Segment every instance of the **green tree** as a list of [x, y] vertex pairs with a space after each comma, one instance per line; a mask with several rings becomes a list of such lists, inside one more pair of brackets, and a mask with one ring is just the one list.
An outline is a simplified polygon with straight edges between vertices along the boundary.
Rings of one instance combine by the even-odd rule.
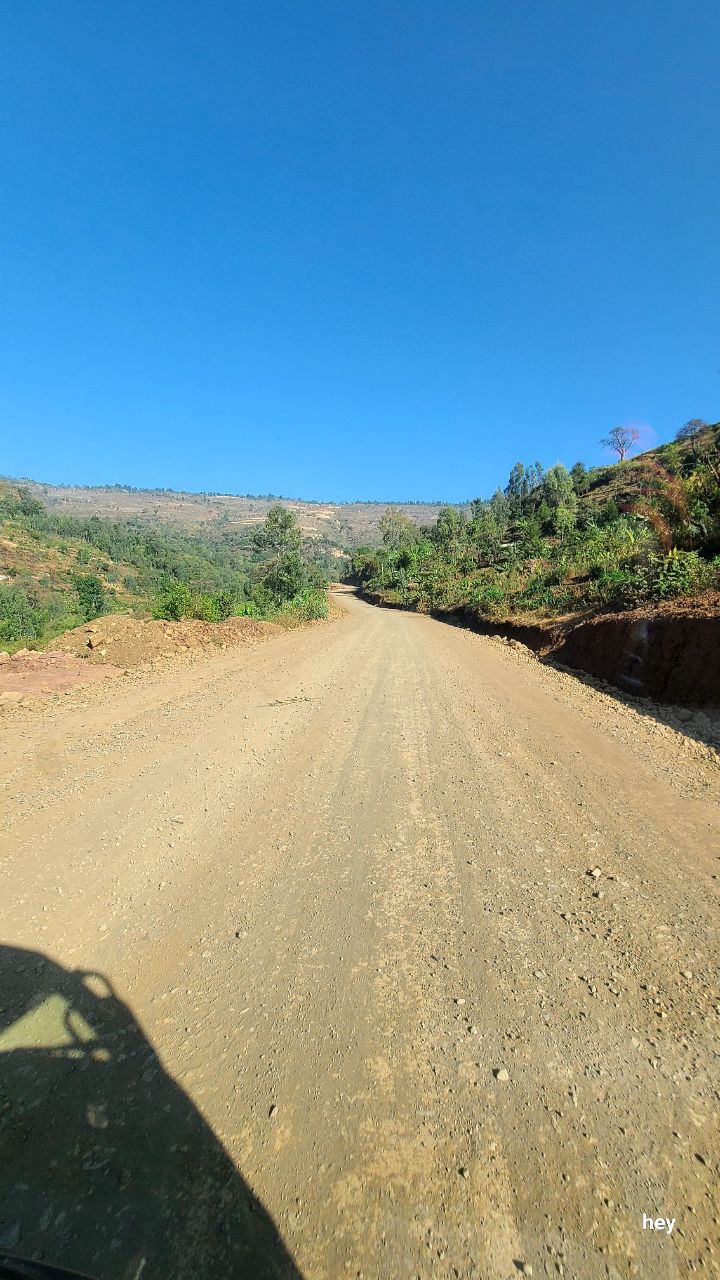
[[471, 517], [468, 524], [467, 535], [468, 541], [480, 560], [491, 560], [499, 554], [501, 539], [501, 528], [494, 510], [491, 504], [477, 500], [472, 503]]
[[576, 493], [583, 494], [587, 489], [588, 480], [587, 479], [588, 474], [585, 464], [578, 460], [570, 470], [570, 474]]
[[697, 446], [698, 438], [708, 425], [704, 420], [697, 418], [688, 421], [678, 429], [675, 436], [675, 440], [679, 442], [686, 441], [690, 441], [692, 446], [693, 456], [697, 456]]
[[441, 508], [438, 514], [434, 532], [434, 540], [443, 553], [453, 558], [457, 558], [462, 552], [466, 544], [467, 534], [467, 524], [464, 514], [456, 507], [446, 506]]
[[180, 620], [185, 617], [191, 616], [193, 603], [191, 591], [187, 585], [180, 581], [172, 581], [160, 594], [156, 602], [155, 617], [171, 620]]
[[509, 505], [510, 512], [516, 516], [521, 512], [523, 502], [529, 491], [529, 483], [523, 462], [518, 461], [511, 470], [505, 492]]
[[379, 526], [384, 546], [390, 549], [397, 549], [413, 542], [417, 536], [417, 528], [413, 521], [403, 512], [396, 508], [388, 507], [380, 518]]
[[253, 532], [252, 545], [256, 551], [278, 554], [290, 551], [298, 551], [301, 544], [301, 534], [295, 515], [280, 504], [276, 504], [269, 509], [262, 526]]
[[279, 553], [270, 560], [261, 565], [256, 572], [256, 583], [259, 589], [258, 599], [269, 597], [272, 603], [281, 604], [290, 600], [301, 592], [307, 584], [306, 567], [298, 551], [288, 550]]
[[563, 465], [558, 462], [545, 473], [543, 484], [543, 496], [551, 511], [562, 506], [574, 511], [577, 506], [577, 496], [571, 475]]
[[80, 612], [85, 621], [89, 621], [99, 616], [104, 612], [106, 605], [105, 594], [100, 580], [94, 575], [76, 575], [73, 579], [73, 584], [78, 597]]
[[494, 516], [501, 534], [504, 535], [507, 530], [510, 517], [510, 504], [506, 493], [499, 487], [492, 496], [489, 503], [490, 508]]
[[43, 611], [31, 597], [22, 588], [12, 585], [0, 584], [0, 642], [10, 642], [22, 639], [37, 639], [42, 635], [45, 619]]
[[256, 551], [264, 552], [266, 557], [255, 570], [253, 598], [264, 608], [282, 605], [300, 593], [307, 584], [307, 570], [300, 553], [301, 533], [294, 514], [280, 504], [276, 504], [268, 511], [264, 524], [253, 536], [253, 545]]
[[552, 519], [555, 533], [558, 535], [561, 545], [564, 545], [567, 539], [572, 533], [576, 526], [576, 510], [559, 504], [554, 511]]

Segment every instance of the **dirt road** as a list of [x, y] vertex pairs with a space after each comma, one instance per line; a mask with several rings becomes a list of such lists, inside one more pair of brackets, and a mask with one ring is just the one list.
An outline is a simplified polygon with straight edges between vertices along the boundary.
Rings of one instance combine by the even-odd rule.
[[[494, 640], [350, 599], [344, 619], [190, 665], [77, 691], [42, 712], [16, 708], [2, 718], [2, 960], [0, 1242], [110, 1280], [182, 1277], [302, 1277], [306, 1280], [543, 1276], [663, 1278], [718, 1274], [718, 996], [717, 985], [718, 769], [709, 750], [600, 692]], [[675, 1221], [672, 1230], [643, 1230], [643, 1215]]]

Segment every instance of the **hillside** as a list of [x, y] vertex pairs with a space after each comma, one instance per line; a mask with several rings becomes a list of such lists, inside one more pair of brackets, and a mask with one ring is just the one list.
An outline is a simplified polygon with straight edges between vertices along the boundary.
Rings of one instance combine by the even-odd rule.
[[[506, 488], [487, 501], [473, 503], [468, 517], [457, 509], [445, 508], [435, 525], [421, 534], [399, 514], [383, 526], [383, 545], [358, 549], [353, 558], [355, 578], [371, 600], [456, 617], [512, 635], [519, 626], [535, 628], [547, 619], [556, 621], [536, 637], [540, 647], [557, 648], [570, 628], [602, 615], [634, 612], [626, 622], [631, 639], [646, 634], [667, 602], [684, 601], [699, 623], [688, 626], [688, 609], [678, 624], [656, 623], [667, 631], [669, 663], [688, 662], [691, 651], [704, 672], [703, 698], [717, 701], [717, 673], [713, 655], [717, 650], [720, 590], [720, 425], [686, 424], [679, 439], [630, 460], [588, 471], [578, 463], [569, 473], [560, 463], [544, 472], [538, 464], [515, 464]], [[606, 648], [606, 634], [595, 628], [592, 634]], [[670, 687], [663, 674], [660, 686]]]
[[[719, 425], [617, 464], [587, 470], [578, 463], [571, 474], [558, 464], [544, 473], [538, 464], [514, 466], [507, 487], [488, 500], [465, 505], [362, 503], [338, 504], [292, 501], [283, 504], [298, 541], [287, 552], [300, 551], [312, 570], [306, 584], [345, 577], [353, 554], [357, 576], [364, 585], [392, 592], [397, 602], [452, 608], [467, 604], [492, 613], [617, 607], [715, 584], [716, 575], [692, 558], [698, 551], [707, 562], [720, 552], [717, 493], [720, 470]], [[272, 498], [137, 490], [124, 487], [68, 487], [0, 480], [0, 641], [9, 644], [40, 641], [101, 611], [164, 609], [213, 621], [227, 610], [266, 616], [285, 599], [283, 586], [270, 603], [257, 595], [257, 531], [275, 505]], [[663, 566], [651, 556], [676, 546], [691, 557]], [[299, 578], [292, 589], [300, 600]]]
[[582, 500], [592, 507], [613, 500], [620, 510], [627, 510], [638, 500], [645, 496], [659, 468], [671, 474], [690, 474], [701, 460], [717, 454], [720, 447], [720, 422], [708, 425], [692, 438], [662, 444], [619, 463], [592, 469], [587, 474], [587, 488]]
[[179, 529], [155, 520], [107, 519], [94, 514], [77, 515], [50, 510], [25, 487], [0, 480], [0, 650], [33, 646], [102, 614], [129, 611], [174, 620], [189, 618], [216, 624], [233, 615], [263, 619], [289, 614], [300, 618], [322, 616], [327, 608], [323, 584], [337, 573], [338, 558], [325, 542], [303, 537], [292, 513], [276, 507], [254, 531], [230, 526], [216, 529], [214, 534]]
[[[374, 502], [326, 503], [274, 497], [176, 491], [168, 489], [145, 490], [119, 485], [97, 487], [48, 484], [30, 479], [10, 481], [22, 485], [50, 512], [86, 517], [95, 516], [116, 521], [138, 520], [145, 524], [162, 525], [188, 533], [199, 533], [210, 538], [234, 529], [241, 531], [262, 522], [271, 506], [279, 501], [294, 513], [304, 537], [322, 543], [331, 555], [365, 545], [372, 546], [381, 542], [380, 521], [387, 510], [398, 508], [419, 528], [434, 525], [443, 503], [410, 502], [406, 503]], [[660, 445], [620, 464], [600, 466], [587, 471], [587, 489], [580, 499], [592, 505], [614, 500], [622, 510], [642, 494], [650, 470], [660, 464], [664, 469], [685, 459], [697, 445], [687, 441]], [[719, 423], [705, 432], [708, 439], [720, 429]], [[458, 504], [459, 509], [467, 513], [470, 503]], [[478, 478], [476, 492], [484, 487]]]
[[294, 513], [304, 536], [323, 542], [337, 551], [348, 550], [360, 545], [379, 541], [379, 521], [386, 510], [398, 504], [419, 527], [436, 521], [441, 504], [423, 503], [396, 504], [377, 502], [338, 504], [282, 499], [268, 495], [263, 497], [135, 489], [122, 486], [93, 487], [52, 485], [24, 479], [12, 483], [20, 483], [51, 512], [84, 516], [97, 516], [114, 520], [134, 519], [146, 523], [161, 524], [187, 532], [201, 532], [207, 537], [234, 528], [242, 529], [261, 523], [272, 505], [279, 501]]

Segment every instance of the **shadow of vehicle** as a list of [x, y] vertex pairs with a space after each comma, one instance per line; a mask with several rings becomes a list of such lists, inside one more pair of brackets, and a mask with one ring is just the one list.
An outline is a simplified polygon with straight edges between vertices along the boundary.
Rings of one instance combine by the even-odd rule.
[[185, 1092], [167, 1073], [129, 1010], [102, 975], [66, 969], [40, 953], [0, 946], [0, 1250], [48, 1262], [106, 1280], [177, 1280], [187, 1277], [231, 1277], [235, 1280], [303, 1280], [271, 1219], [245, 1183], [222, 1146]]

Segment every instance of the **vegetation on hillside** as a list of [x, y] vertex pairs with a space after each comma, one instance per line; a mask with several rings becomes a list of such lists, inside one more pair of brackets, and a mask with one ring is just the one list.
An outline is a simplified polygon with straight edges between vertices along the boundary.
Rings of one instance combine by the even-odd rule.
[[[482, 616], [497, 619], [525, 614], [547, 615], [589, 611], [618, 610], [720, 587], [720, 423], [712, 427], [696, 420], [681, 427], [674, 442], [636, 458], [589, 470], [579, 462], [569, 472], [561, 463], [544, 470], [540, 463], [514, 465], [506, 487], [487, 500], [474, 500], [467, 515], [460, 507], [443, 507], [434, 525], [420, 530], [399, 510], [387, 512], [381, 521], [382, 546], [359, 548], [352, 561], [355, 580], [390, 602], [436, 612], [467, 608]], [[608, 445], [619, 452], [626, 442], [610, 434]]]
[[197, 618], [217, 622], [233, 615], [249, 615], [260, 618], [284, 617], [304, 619], [325, 616], [327, 568], [309, 544], [303, 544], [294, 516], [280, 506], [272, 507], [259, 531], [229, 532], [213, 539], [162, 527], [149, 527], [133, 520], [115, 521], [94, 517], [82, 518], [51, 513], [23, 487], [0, 483], [0, 647], [11, 648], [42, 643], [65, 630], [107, 612], [130, 608], [167, 618]]

